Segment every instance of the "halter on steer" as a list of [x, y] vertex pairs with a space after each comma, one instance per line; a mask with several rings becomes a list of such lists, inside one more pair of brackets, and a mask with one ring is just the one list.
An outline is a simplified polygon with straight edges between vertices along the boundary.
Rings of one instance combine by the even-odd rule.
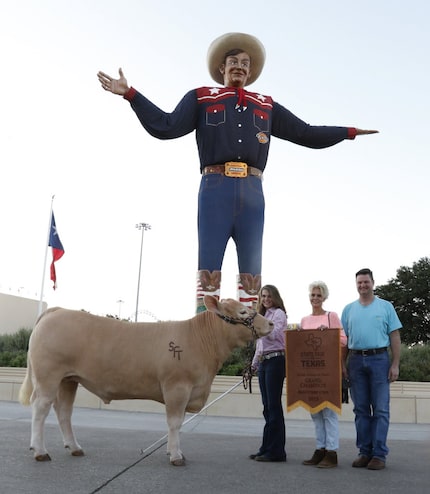
[[257, 314], [257, 311], [253, 311], [253, 314], [249, 316], [249, 317], [245, 319], [235, 318], [221, 314], [217, 313], [218, 316], [226, 322], [232, 324], [241, 324], [247, 327], [251, 330], [254, 339], [255, 339], [259, 338], [255, 330], [253, 322]]
[[[251, 330], [253, 336], [254, 342], [258, 337], [254, 325], [254, 320], [258, 312], [254, 310], [252, 315], [245, 319], [234, 318], [232, 317], [217, 313], [218, 317], [219, 317], [226, 322], [232, 324], [241, 324], [247, 327]], [[252, 366], [252, 355], [253, 357], [252, 346], [253, 342], [249, 342], [247, 346], [248, 354], [248, 363], [244, 369], [242, 373], [243, 381], [243, 385], [244, 389], [247, 389], [249, 383], [249, 392], [252, 393], [252, 379], [253, 375]]]

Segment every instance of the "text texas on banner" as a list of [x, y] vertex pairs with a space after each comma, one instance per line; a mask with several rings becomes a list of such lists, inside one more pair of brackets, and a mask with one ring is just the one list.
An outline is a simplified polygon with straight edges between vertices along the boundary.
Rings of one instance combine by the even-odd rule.
[[286, 357], [287, 413], [300, 406], [312, 413], [316, 413], [327, 407], [340, 414], [341, 410], [341, 369], [340, 346], [340, 329], [329, 328], [322, 330], [286, 330]]

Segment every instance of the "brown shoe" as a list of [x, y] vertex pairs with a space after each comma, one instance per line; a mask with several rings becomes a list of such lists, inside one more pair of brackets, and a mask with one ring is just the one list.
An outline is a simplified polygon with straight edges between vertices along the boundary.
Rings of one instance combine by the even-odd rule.
[[278, 457], [269, 457], [265, 455], [257, 455], [254, 460], [258, 462], [286, 462], [286, 456]]
[[367, 466], [367, 469], [372, 470], [381, 470], [385, 468], [385, 462], [375, 457], [371, 459]]
[[326, 451], [325, 455], [323, 459], [317, 466], [317, 468], [330, 468], [337, 467], [338, 462], [337, 459], [337, 452], [335, 451]]
[[326, 453], [326, 448], [321, 448], [323, 449], [316, 449], [314, 452], [312, 457], [308, 460], [305, 460], [301, 463], [304, 465], [318, 465], [323, 459]]
[[359, 468], [363, 468], [367, 467], [370, 461], [370, 458], [366, 456], [362, 455], [360, 455], [357, 459], [353, 461], [352, 466], [353, 467]]

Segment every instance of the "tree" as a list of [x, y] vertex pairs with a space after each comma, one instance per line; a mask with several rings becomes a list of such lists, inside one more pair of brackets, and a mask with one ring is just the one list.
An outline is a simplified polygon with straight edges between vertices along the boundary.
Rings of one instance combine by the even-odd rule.
[[424, 345], [415, 345], [410, 348], [403, 344], [402, 344], [401, 348], [399, 381], [430, 382], [430, 344]]
[[398, 269], [396, 277], [390, 280], [386, 285], [382, 285], [375, 288], [376, 295], [391, 302], [394, 306], [402, 323], [403, 327], [401, 332], [402, 342], [408, 345], [423, 343], [428, 343], [430, 340], [430, 259], [425, 257], [414, 263], [412, 267], [402, 266]]

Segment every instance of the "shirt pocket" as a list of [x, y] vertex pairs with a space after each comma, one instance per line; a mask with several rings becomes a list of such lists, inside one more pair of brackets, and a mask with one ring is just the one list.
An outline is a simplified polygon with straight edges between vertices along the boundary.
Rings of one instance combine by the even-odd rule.
[[253, 115], [254, 121], [254, 126], [258, 129], [263, 132], [269, 132], [269, 115], [268, 113], [258, 109], [254, 109]]
[[222, 104], [211, 105], [211, 106], [207, 107], [206, 112], [206, 125], [213, 126], [217, 126], [225, 123], [225, 106]]

